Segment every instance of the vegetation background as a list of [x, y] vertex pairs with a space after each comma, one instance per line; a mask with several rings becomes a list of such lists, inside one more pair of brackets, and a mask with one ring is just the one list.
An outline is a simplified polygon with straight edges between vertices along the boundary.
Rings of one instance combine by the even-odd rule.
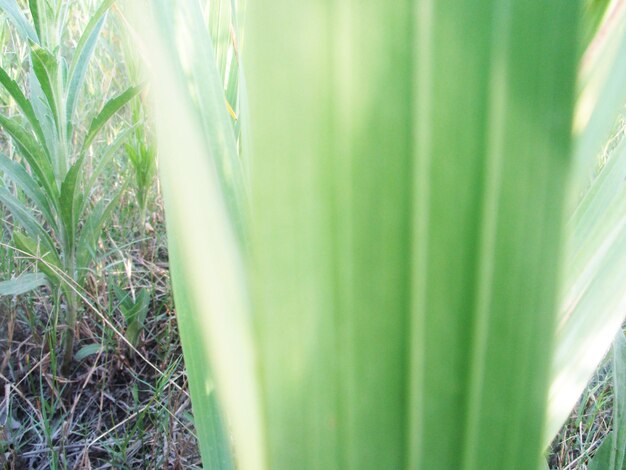
[[[198, 468], [202, 467], [172, 293], [162, 194], [156, 174], [159, 153], [150, 111], [150, 94], [140, 62], [140, 42], [124, 1], [3, 0], [0, 27], [2, 82], [0, 89], [0, 231], [0, 380], [4, 386], [0, 404], [0, 465], [8, 469], [120, 468]], [[607, 355], [545, 455], [550, 469], [584, 469], [614, 426], [616, 367], [625, 366], [618, 351]], [[245, 153], [245, 96], [241, 96], [239, 52], [243, 8], [236, 2], [203, 2], [203, 21], [210, 33], [224, 101], [223, 112], [232, 127], [237, 154]], [[626, 166], [626, 121], [623, 105], [626, 95], [611, 93], [618, 116], [611, 115], [610, 129], [594, 157], [594, 175], [587, 180], [590, 188], [609, 165]], [[582, 43], [598, 47], [597, 31], [617, 23], [623, 29], [625, 14], [624, 2], [589, 2], [586, 6]], [[614, 178], [602, 187], [622, 188], [623, 174], [613, 171]], [[581, 96], [599, 65], [586, 75], [581, 66]], [[616, 8], [609, 26], [601, 21], [607, 8]], [[51, 250], [45, 249], [43, 231], [49, 234]], [[24, 99], [14, 89], [23, 89]], [[44, 173], [50, 165], [50, 178]]]

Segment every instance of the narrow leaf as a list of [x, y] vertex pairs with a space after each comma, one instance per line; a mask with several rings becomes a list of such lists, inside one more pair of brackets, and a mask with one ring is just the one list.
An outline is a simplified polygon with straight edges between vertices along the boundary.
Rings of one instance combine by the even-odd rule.
[[115, 0], [105, 0], [91, 17], [80, 38], [74, 52], [68, 74], [67, 97], [67, 110], [68, 124], [71, 125], [71, 121], [73, 117], [76, 104], [83, 85], [86, 72], [97, 43], [98, 37], [106, 19], [106, 15], [108, 10]]
[[97, 134], [110, 118], [116, 114], [117, 112], [143, 89], [142, 85], [129, 88], [124, 92], [108, 101], [97, 116], [92, 121], [83, 144], [83, 149], [86, 149], [90, 145]]
[[57, 129], [59, 129], [59, 118], [58, 105], [59, 98], [56, 93], [57, 87], [57, 71], [58, 63], [56, 58], [52, 53], [36, 44], [31, 44], [31, 61], [34, 72], [45, 96], [53, 117]]
[[10, 78], [4, 69], [0, 67], [0, 82], [14, 99], [19, 107], [26, 117], [33, 128], [37, 136], [40, 140], [40, 142], [45, 142], [44, 134], [36, 115], [30, 102], [24, 95], [15, 81]]
[[46, 220], [51, 227], [56, 228], [56, 222], [54, 218], [50, 204], [44, 192], [39, 184], [26, 171], [21, 165], [13, 161], [4, 155], [0, 154], [0, 170], [18, 186], [43, 214]]
[[86, 345], [80, 348], [76, 353], [74, 357], [76, 361], [81, 361], [85, 359], [90, 356], [97, 354], [103, 350], [103, 345], [99, 343], [94, 343], [92, 344]]
[[0, 124], [12, 138], [19, 150], [21, 155], [26, 161], [41, 185], [49, 196], [51, 200], [55, 200], [58, 196], [58, 189], [55, 182], [55, 176], [50, 162], [43, 148], [29, 132], [16, 120], [0, 114]]
[[43, 252], [52, 252], [55, 250], [53, 241], [48, 233], [35, 218], [31, 211], [27, 208], [10, 193], [6, 188], [0, 187], [0, 201], [11, 213], [20, 226], [35, 239], [41, 243]]
[[64, 233], [67, 241], [72, 245], [75, 240], [75, 231], [78, 225], [78, 214], [79, 202], [78, 197], [80, 188], [78, 184], [81, 170], [86, 157], [81, 156], [72, 166], [68, 172], [62, 184], [59, 203], [60, 207], [60, 213], [64, 228]]
[[60, 261], [55, 251], [45, 251], [36, 240], [25, 235], [19, 232], [13, 232], [13, 239], [17, 248], [35, 259], [38, 270], [47, 276], [50, 283], [56, 286], [66, 287]]
[[46, 276], [41, 273], [26, 273], [16, 278], [0, 282], [0, 296], [10, 296], [23, 294], [47, 284]]
[[102, 229], [104, 225], [109, 219], [113, 210], [115, 209], [125, 188], [123, 186], [114, 196], [111, 201], [103, 200], [99, 201], [87, 216], [78, 236], [76, 253], [80, 279], [84, 276], [89, 265], [92, 260], [96, 255], [97, 243], [101, 235]]
[[23, 39], [27, 39], [38, 43], [38, 37], [31, 24], [27, 21], [16, 1], [17, 0], [0, 0], [0, 7], [8, 16]]

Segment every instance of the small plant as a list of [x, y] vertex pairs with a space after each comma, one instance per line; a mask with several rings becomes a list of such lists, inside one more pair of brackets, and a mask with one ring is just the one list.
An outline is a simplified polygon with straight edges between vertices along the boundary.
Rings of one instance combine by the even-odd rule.
[[[115, 291], [119, 304], [119, 308], [126, 322], [126, 327], [125, 336], [130, 345], [135, 348], [138, 346], [141, 333], [144, 327], [144, 323], [149, 309], [151, 298], [150, 292], [144, 288], [139, 289], [134, 296], [130, 293], [124, 291], [115, 285]], [[132, 349], [128, 352], [131, 357], [135, 354]]]
[[130, 141], [125, 144], [125, 149], [134, 174], [135, 192], [139, 214], [140, 230], [142, 234], [145, 232], [147, 207], [149, 202], [150, 191], [152, 187], [156, 173], [156, 148], [151, 138], [145, 135], [145, 128], [142, 124], [141, 110], [139, 105], [133, 105], [132, 110], [133, 122], [136, 123], [135, 131]]
[[[132, 133], [125, 145], [125, 150], [132, 168], [135, 197], [139, 212], [139, 226], [141, 237], [144, 238], [147, 221], [146, 216], [150, 198], [150, 194], [156, 174], [157, 167], [156, 154], [156, 148], [154, 136], [150, 131], [150, 123], [145, 112], [142, 96], [136, 96], [129, 104], [131, 112]], [[144, 78], [141, 70], [139, 58], [134, 47], [132, 35], [127, 32], [122, 43], [126, 69], [131, 82], [136, 83], [142, 82]]]
[[120, 189], [112, 193], [110, 199], [92, 203], [91, 189], [112, 155], [123, 143], [128, 134], [123, 132], [108, 148], [89, 175], [84, 171], [95, 138], [113, 116], [140, 91], [140, 87], [131, 87], [105, 103], [83, 132], [82, 122], [77, 122], [77, 105], [84, 87], [86, 73], [112, 0], [105, 0], [91, 18], [71, 55], [69, 66], [62, 52], [61, 39], [68, 7], [68, 2], [30, 1], [28, 6], [35, 25], [30, 25], [14, 0], [1, 3], [3, 9], [29, 47], [28, 97], [4, 69], [0, 68], [0, 82], [14, 100], [22, 114], [14, 117], [0, 115], [0, 125], [12, 139], [21, 162], [0, 154], [0, 169], [31, 202], [35, 212], [25, 205], [6, 187], [0, 187], [0, 201], [11, 213], [17, 227], [13, 234], [13, 241], [18, 250], [36, 259], [38, 268], [52, 286], [62, 292], [66, 307], [65, 322], [67, 326], [64, 340], [63, 369], [66, 373], [72, 359], [75, 327], [79, 306], [77, 291], [83, 284], [88, 267], [94, 258], [101, 230], [119, 199]]

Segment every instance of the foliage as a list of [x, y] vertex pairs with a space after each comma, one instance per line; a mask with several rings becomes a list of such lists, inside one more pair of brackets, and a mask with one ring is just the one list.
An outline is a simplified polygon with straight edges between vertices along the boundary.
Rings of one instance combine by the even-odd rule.
[[[140, 87], [132, 87], [106, 102], [92, 119], [85, 133], [75, 119], [87, 69], [112, 0], [105, 0], [91, 18], [72, 52], [69, 66], [64, 56], [61, 39], [68, 10], [68, 2], [29, 1], [29, 9], [34, 24], [29, 23], [15, 1], [5, 0], [1, 6], [29, 46], [29, 64], [28, 85], [30, 92], [29, 98], [4, 69], [0, 69], [0, 81], [20, 110], [21, 116], [0, 115], [0, 124], [13, 141], [22, 162], [0, 155], [0, 168], [27, 197], [41, 217], [37, 216], [6, 187], [0, 189], [0, 200], [11, 213], [18, 227], [14, 234], [14, 242], [17, 249], [37, 260], [38, 269], [46, 275], [51, 284], [62, 291], [67, 305], [64, 366], [67, 371], [73, 353], [73, 337], [79, 303], [75, 291], [82, 285], [95, 254], [101, 230], [119, 198], [120, 191], [113, 193], [111, 199], [91, 204], [88, 179], [84, 168], [95, 138], [111, 118], [140, 91]], [[99, 165], [90, 176], [92, 182], [105, 167]], [[112, 152], [124, 141], [119, 139], [107, 151]]]
[[[610, 168], [596, 172], [595, 159], [624, 101], [622, 14], [609, 4], [598, 34], [583, 57], [577, 110], [574, 106], [580, 18], [577, 1], [416, 2], [396, 3], [299, 2], [296, 10], [285, 0], [252, 3], [248, 12], [246, 79], [250, 101], [250, 126], [238, 135], [225, 106], [222, 77], [214, 65], [212, 37], [206, 30], [198, 2], [154, 0], [154, 22], [143, 30], [156, 94], [155, 102], [175, 295], [196, 418], [212, 426], [199, 431], [205, 467], [230, 468], [219, 456], [226, 446], [210, 404], [213, 375], [232, 433], [239, 468], [301, 468], [538, 469], [542, 450], [561, 425], [623, 320], [623, 197], [623, 180]], [[239, 88], [240, 109], [247, 109], [246, 94]], [[614, 167], [622, 167], [624, 154], [617, 152]], [[243, 140], [243, 158], [235, 152]]]

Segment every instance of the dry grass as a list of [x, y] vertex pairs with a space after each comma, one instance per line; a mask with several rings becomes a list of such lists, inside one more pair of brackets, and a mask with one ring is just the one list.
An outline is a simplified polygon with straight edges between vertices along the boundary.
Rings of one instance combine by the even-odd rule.
[[[152, 218], [156, 231], [151, 239], [119, 248], [109, 239], [111, 250], [101, 278], [92, 276], [88, 292], [83, 293], [98, 311], [85, 311], [78, 329], [76, 351], [90, 344], [104, 345], [98, 351], [75, 363], [71, 374], [65, 377], [56, 372], [55, 344], [61, 325], [56, 325], [54, 295], [46, 288], [34, 295], [0, 301], [0, 312], [7, 321], [0, 324], [0, 382], [4, 393], [0, 401], [0, 464], [6, 469], [19, 469], [194, 468], [200, 461], [194, 434], [190, 403], [172, 303], [167, 266], [167, 258], [161, 212], [157, 211]], [[146, 286], [153, 288], [151, 308], [135, 355], [123, 338], [124, 320], [116, 305], [116, 300], [107, 285], [125, 283], [128, 290]]]

